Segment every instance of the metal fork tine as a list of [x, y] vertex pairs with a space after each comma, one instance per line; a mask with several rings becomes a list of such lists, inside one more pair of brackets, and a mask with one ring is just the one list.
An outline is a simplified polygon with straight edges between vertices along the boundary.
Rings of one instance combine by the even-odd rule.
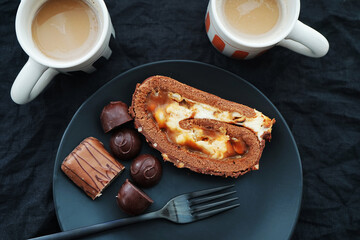
[[189, 201], [191, 206], [192, 205], [193, 205], [206, 202], [209, 201], [214, 200], [218, 198], [224, 197], [230, 195], [234, 193], [236, 193], [236, 191], [230, 191], [232, 192], [220, 193], [222, 194], [213, 195], [197, 199], [190, 199]]
[[198, 220], [212, 216], [216, 214], [218, 214], [225, 211], [238, 207], [241, 204], [235, 204], [221, 208], [216, 209], [204, 212], [199, 213], [195, 213], [194, 216], [197, 220]]
[[221, 187], [214, 188], [210, 189], [202, 190], [194, 192], [188, 194], [189, 198], [193, 198], [202, 196], [212, 193], [223, 190], [230, 188], [234, 186], [234, 184], [230, 185], [229, 185]]
[[229, 199], [228, 199], [212, 203], [198, 206], [195, 206], [190, 209], [192, 209], [192, 213], [193, 213], [205, 210], [211, 208], [227, 203], [238, 199], [238, 197], [233, 198]]
[[[220, 191], [233, 187], [235, 185], [228, 185], [230, 186], [219, 187], [211, 189], [198, 191], [196, 192], [179, 195], [171, 199], [160, 209], [156, 211], [133, 217], [115, 220], [90, 226], [76, 229], [38, 238], [45, 239], [76, 239], [116, 228], [121, 226], [154, 219], [163, 218], [173, 222], [182, 224], [189, 223], [232, 209], [240, 205], [241, 204], [234, 204], [229, 206], [230, 202], [238, 199], [237, 197], [199, 205], [191, 206], [191, 201], [197, 201], [197, 203], [216, 199], [236, 192], [214, 193]], [[211, 193], [213, 195], [204, 196]], [[200, 197], [197, 200], [196, 197]]]

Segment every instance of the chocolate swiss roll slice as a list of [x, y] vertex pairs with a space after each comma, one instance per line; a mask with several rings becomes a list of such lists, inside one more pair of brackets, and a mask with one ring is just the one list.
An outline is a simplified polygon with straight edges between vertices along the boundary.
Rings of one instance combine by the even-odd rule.
[[179, 168], [186, 168], [199, 173], [229, 177], [237, 177], [251, 170], [259, 170], [259, 162], [266, 140], [270, 140], [272, 127], [275, 121], [256, 110], [244, 105], [226, 100], [212, 94], [196, 89], [165, 76], [153, 76], [146, 79], [142, 84], [138, 84], [133, 95], [132, 102], [129, 111], [134, 118], [135, 127], [143, 134], [151, 146], [161, 152], [164, 160], [169, 161]]

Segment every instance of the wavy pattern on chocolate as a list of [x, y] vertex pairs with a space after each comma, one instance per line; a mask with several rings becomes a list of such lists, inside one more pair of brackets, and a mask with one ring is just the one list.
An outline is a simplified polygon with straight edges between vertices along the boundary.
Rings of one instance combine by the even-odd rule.
[[64, 173], [78, 186], [82, 189], [93, 199], [101, 195], [103, 190], [117, 175], [123, 171], [124, 166], [115, 160], [106, 150], [101, 142], [95, 138], [90, 137], [83, 140], [68, 156], [63, 162], [61, 167]]

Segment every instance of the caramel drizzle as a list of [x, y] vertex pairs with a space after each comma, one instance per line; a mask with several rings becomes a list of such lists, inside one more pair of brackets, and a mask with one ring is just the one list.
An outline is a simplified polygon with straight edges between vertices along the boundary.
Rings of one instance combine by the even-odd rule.
[[[88, 141], [84, 141], [80, 144], [83, 145], [89, 153], [101, 168], [105, 170], [105, 174], [96, 169], [96, 167], [92, 165], [87, 161], [76, 153], [72, 151], [72, 155], [82, 170], [84, 171], [94, 184], [96, 188], [100, 191], [101, 190], [97, 183], [101, 183], [102, 187], [103, 187], [110, 182], [111, 178], [107, 172], [111, 172], [114, 176], [122, 170], [122, 168], [121, 168], [115, 164], [107, 157], [97, 149], [89, 142]], [[111, 167], [109, 163], [106, 163], [106, 167], [103, 166], [100, 162], [95, 156], [86, 144], [90, 145], [90, 147], [102, 156], [102, 157], [110, 162], [112, 166]], [[80, 161], [84, 162], [86, 164], [90, 167], [96, 172], [99, 174], [95, 174], [95, 176], [96, 182], [94, 179], [85, 169], [81, 163]], [[120, 170], [118, 171], [112, 167], [115, 166]]]

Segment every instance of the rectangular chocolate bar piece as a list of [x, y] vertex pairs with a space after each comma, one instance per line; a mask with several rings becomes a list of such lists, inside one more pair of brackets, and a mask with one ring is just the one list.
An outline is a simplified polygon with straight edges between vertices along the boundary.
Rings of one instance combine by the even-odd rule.
[[64, 160], [61, 166], [62, 171], [79, 187], [90, 197], [94, 200], [97, 197], [101, 196], [102, 191], [126, 168], [120, 163], [107, 151], [99, 140], [93, 137], [88, 137], [81, 142]]

